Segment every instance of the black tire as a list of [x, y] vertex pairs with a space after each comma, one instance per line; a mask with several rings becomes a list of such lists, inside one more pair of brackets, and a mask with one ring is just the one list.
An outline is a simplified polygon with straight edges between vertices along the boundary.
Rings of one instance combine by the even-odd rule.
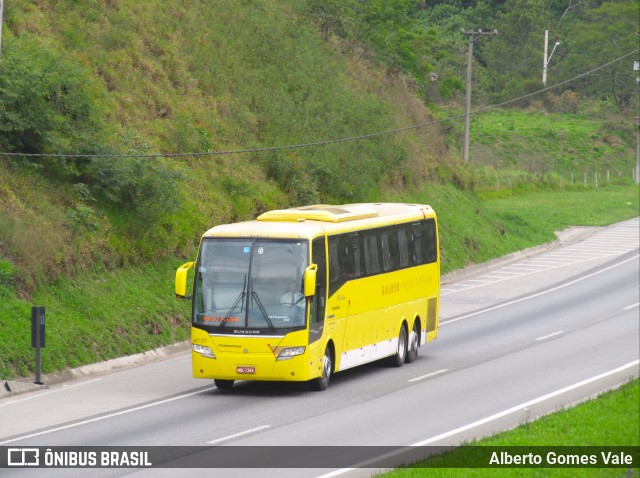
[[407, 354], [405, 360], [406, 363], [411, 363], [415, 361], [417, 357], [420, 343], [420, 328], [419, 323], [416, 319], [412, 331], [409, 335], [408, 341]]
[[232, 389], [232, 388], [234, 384], [234, 380], [216, 379], [214, 379], [215, 386], [219, 389], [223, 390], [227, 390]]
[[394, 367], [401, 367], [404, 365], [407, 354], [407, 349], [408, 339], [406, 326], [403, 324], [401, 327], [398, 339], [398, 347], [395, 355], [391, 356], [389, 360], [390, 365]]
[[329, 385], [330, 380], [333, 370], [332, 355], [329, 347], [327, 347], [323, 358], [322, 373], [320, 377], [310, 380], [309, 383], [311, 390], [316, 391], [323, 391], [327, 389]]

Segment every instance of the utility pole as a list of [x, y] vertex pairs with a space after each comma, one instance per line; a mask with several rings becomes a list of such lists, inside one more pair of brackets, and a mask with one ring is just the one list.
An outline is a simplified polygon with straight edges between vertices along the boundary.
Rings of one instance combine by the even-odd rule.
[[473, 48], [474, 41], [484, 35], [497, 35], [497, 30], [487, 31], [480, 29], [476, 31], [466, 31], [462, 29], [462, 33], [468, 36], [469, 41], [469, 45], [467, 63], [466, 90], [465, 111], [464, 147], [463, 152], [463, 161], [468, 163], [469, 157], [469, 139], [470, 121], [471, 99], [472, 68]]
[[555, 50], [558, 45], [560, 45], [560, 42], [555, 42], [554, 46], [548, 58], [547, 59], [548, 45], [548, 30], [545, 30], [544, 48], [543, 71], [542, 81], [545, 88], [547, 84], [547, 73], [548, 65]]

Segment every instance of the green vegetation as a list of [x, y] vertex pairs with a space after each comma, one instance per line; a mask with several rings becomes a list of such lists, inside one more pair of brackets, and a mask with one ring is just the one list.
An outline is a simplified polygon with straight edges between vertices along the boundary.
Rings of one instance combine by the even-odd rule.
[[[640, 381], [637, 379], [624, 385], [617, 390], [607, 392], [596, 399], [525, 424], [515, 429], [467, 444], [482, 447], [521, 446], [525, 447], [562, 445], [567, 446], [640, 446], [638, 431], [640, 427]], [[390, 478], [404, 478], [424, 476], [428, 467], [428, 476], [443, 477], [480, 477], [542, 476], [565, 477], [616, 477], [625, 476], [629, 469], [621, 468], [613, 469], [543, 468], [536, 469], [518, 468], [436, 468], [441, 464], [465, 462], [461, 450], [455, 450], [444, 455], [430, 459], [420, 469], [420, 464], [415, 464], [415, 468], [400, 469], [382, 476]], [[635, 468], [633, 477], [639, 472]]]
[[[497, 199], [487, 200], [486, 205], [492, 217], [507, 224], [522, 226], [521, 234], [530, 234], [535, 231], [552, 230], [560, 230], [571, 225], [580, 226], [603, 226], [637, 216], [640, 208], [638, 192], [637, 188], [632, 187], [622, 188], [613, 187], [603, 189], [598, 191], [594, 190], [579, 192], [558, 191], [547, 193], [532, 193], [516, 198], [505, 197]], [[518, 232], [509, 230], [505, 225], [506, 234], [513, 234]], [[539, 242], [539, 238], [532, 236], [531, 242]]]
[[[472, 117], [472, 165], [459, 163], [462, 121], [449, 121], [363, 139], [292, 148], [282, 146], [353, 137], [431, 123], [461, 112], [466, 40], [459, 28], [476, 28], [495, 18], [506, 24], [518, 17], [528, 32], [525, 52], [542, 43], [526, 14], [529, 3], [559, 25], [562, 34], [596, 30], [608, 53], [580, 61], [559, 50], [553, 59], [580, 73], [628, 48], [634, 31], [626, 20], [633, 2], [581, 2], [569, 11], [563, 2], [512, 0], [504, 2], [337, 0], [177, 2], [120, 0], [17, 0], [5, 3], [0, 74], [0, 216], [0, 379], [30, 374], [31, 350], [25, 347], [30, 305], [46, 305], [50, 327], [43, 367], [45, 372], [115, 357], [185, 339], [188, 306], [174, 302], [171, 281], [176, 266], [194, 256], [201, 232], [216, 224], [252, 218], [265, 210], [299, 204], [371, 201], [404, 201], [432, 203], [440, 218], [444, 272], [552, 239], [554, 230], [577, 223], [601, 224], [638, 215], [637, 186], [629, 186], [636, 137], [628, 119], [632, 96], [626, 82], [631, 73], [618, 68], [612, 92], [590, 79], [527, 101], [527, 111], [500, 109]], [[539, 86], [538, 71], [515, 62], [499, 66], [501, 44], [487, 41], [477, 47], [477, 99], [481, 101]], [[584, 51], [585, 35], [576, 35], [570, 51]], [[550, 202], [556, 198], [573, 209], [560, 210]], [[593, 190], [593, 173], [602, 175], [599, 190]], [[588, 191], [578, 175], [589, 172]], [[503, 72], [491, 82], [497, 64]], [[608, 168], [612, 179], [603, 181]]]
[[42, 354], [42, 371], [46, 373], [61, 370], [67, 367], [77, 367], [111, 358], [139, 353], [164, 345], [186, 340], [189, 336], [190, 324], [190, 302], [175, 300], [171, 273], [176, 266], [176, 260], [165, 259], [157, 263], [111, 271], [101, 270], [83, 274], [73, 279], [59, 279], [48, 285], [39, 287], [29, 302], [20, 299], [0, 282], [0, 351], [0, 377], [29, 376], [34, 366], [33, 351], [30, 347], [31, 321], [31, 304], [44, 305], [47, 309], [46, 346]]
[[[608, 170], [611, 182], [630, 182], [632, 170], [629, 159], [635, 156], [635, 137], [634, 126], [629, 120], [623, 121], [610, 114], [585, 114], [549, 113], [544, 115], [534, 111], [511, 110], [507, 111], [490, 111], [474, 117], [471, 129], [473, 144], [470, 150], [470, 156], [475, 163], [500, 172], [505, 186], [507, 177], [511, 174], [518, 180], [523, 170], [533, 175], [554, 174], [556, 184], [562, 174], [565, 185], [570, 186], [572, 173], [575, 185], [583, 186], [583, 174], [587, 173], [589, 187], [593, 187], [595, 173], [599, 173], [601, 186], [605, 181]], [[581, 108], [589, 108], [585, 103]]]
[[[384, 0], [316, 0], [309, 3], [308, 11], [325, 37], [333, 36], [372, 45], [376, 59], [392, 69], [400, 70], [411, 79], [421, 97], [433, 106], [446, 105], [464, 92], [466, 57], [468, 37], [460, 31], [497, 30], [497, 34], [474, 41], [474, 95], [495, 102], [508, 101], [543, 89], [542, 75], [544, 31], [549, 30], [549, 48], [559, 41], [559, 45], [552, 57], [548, 57], [548, 86], [558, 84], [637, 50], [637, 29], [638, 5], [632, 1], [506, 0], [495, 1], [437, 0], [398, 0], [391, 2]], [[634, 106], [635, 76], [630, 66], [633, 56], [627, 56], [627, 62], [622, 61], [578, 82], [564, 85], [553, 91], [561, 97], [565, 93], [575, 94], [577, 84], [584, 97], [613, 102], [619, 109]], [[519, 107], [526, 106], [539, 98], [531, 97], [518, 102]]]
[[419, 193], [405, 196], [392, 196], [384, 199], [393, 200], [424, 202], [432, 205], [438, 214], [441, 242], [442, 269], [445, 273], [472, 263], [480, 263], [518, 250], [553, 241], [555, 237], [554, 232], [573, 226], [602, 226], [637, 216], [640, 209], [638, 187], [614, 187], [583, 191], [549, 191], [514, 194], [510, 191], [504, 191], [500, 194], [484, 194], [479, 197], [465, 194], [453, 187], [433, 185]]

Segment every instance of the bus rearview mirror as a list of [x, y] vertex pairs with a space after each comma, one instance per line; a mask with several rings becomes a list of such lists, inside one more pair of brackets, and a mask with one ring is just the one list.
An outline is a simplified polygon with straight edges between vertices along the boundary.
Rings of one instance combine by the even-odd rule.
[[194, 262], [187, 262], [178, 268], [176, 272], [175, 279], [175, 289], [176, 297], [183, 299], [188, 299], [186, 292], [188, 271], [194, 266]]
[[316, 280], [317, 270], [318, 266], [316, 264], [312, 264], [305, 269], [304, 276], [304, 296], [308, 298], [308, 297], [312, 297], [315, 293], [316, 285]]

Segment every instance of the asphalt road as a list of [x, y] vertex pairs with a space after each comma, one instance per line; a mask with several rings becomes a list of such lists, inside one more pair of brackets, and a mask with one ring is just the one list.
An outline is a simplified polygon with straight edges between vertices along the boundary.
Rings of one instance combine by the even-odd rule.
[[[440, 338], [421, 349], [418, 360], [399, 369], [373, 364], [337, 374], [326, 392], [311, 393], [301, 384], [238, 383], [231, 391], [217, 390], [212, 383], [191, 379], [188, 353], [146, 365], [53, 386], [48, 389], [0, 400], [0, 445], [14, 447], [111, 445], [152, 446], [280, 446], [279, 453], [291, 447], [342, 447], [357, 460], [358, 446], [453, 445], [519, 424], [584, 399], [638, 376], [640, 351], [638, 225], [637, 219], [599, 230], [584, 240], [527, 256], [517, 256], [443, 285]], [[175, 476], [177, 470], [73, 470], [2, 470], [2, 476], [121, 476], [130, 474], [149, 476]], [[371, 469], [348, 470], [337, 457], [328, 456], [326, 468], [278, 470], [278, 476], [369, 476]], [[262, 476], [257, 469], [191, 469], [189, 476]]]

